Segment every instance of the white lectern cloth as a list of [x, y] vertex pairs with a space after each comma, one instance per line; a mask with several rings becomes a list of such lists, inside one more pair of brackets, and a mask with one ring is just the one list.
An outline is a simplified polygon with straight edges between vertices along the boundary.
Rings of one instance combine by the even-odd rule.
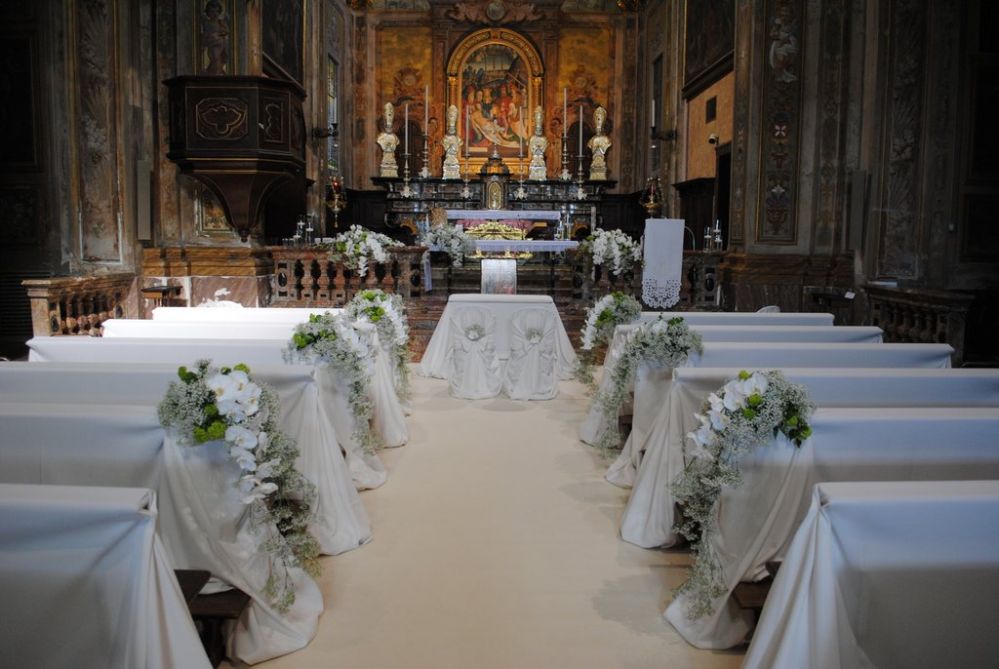
[[645, 221], [643, 278], [642, 283], [642, 302], [652, 307], [664, 308], [674, 306], [679, 300], [680, 294], [684, 239], [684, 219], [654, 219], [650, 218]]
[[101, 488], [0, 484], [0, 621], [1, 665], [12, 667], [131, 667], [145, 669], [178, 669], [210, 667], [182, 593], [155, 530], [157, 514], [153, 492], [134, 488]]
[[488, 311], [496, 318], [495, 346], [498, 357], [504, 360], [509, 358], [513, 314], [524, 308], [539, 308], [550, 310], [556, 321], [555, 339], [556, 372], [561, 379], [571, 378], [576, 362], [576, 356], [551, 296], [461, 294], [451, 295], [424, 354], [420, 366], [420, 373], [425, 376], [447, 379], [452, 338], [451, 331], [451, 314], [457, 306], [479, 307]]
[[[30, 361], [128, 363], [157, 362], [188, 365], [199, 359], [209, 358], [217, 365], [232, 365], [242, 362], [254, 369], [260, 366], [278, 366], [286, 364], [283, 356], [287, 342], [282, 345], [276, 340], [170, 339], [135, 338], [43, 337], [36, 337], [28, 341]], [[360, 488], [376, 488], [384, 483], [387, 476], [384, 467], [375, 454], [366, 454], [353, 436], [353, 416], [346, 393], [342, 391], [334, 375], [323, 367], [319, 367], [316, 377], [323, 392], [322, 397], [355, 484]]]
[[821, 669], [892, 667], [927, 669], [985, 666], [994, 662], [999, 653], [995, 608], [999, 593], [999, 481], [952, 482], [823, 483], [815, 486], [810, 510], [798, 530], [774, 582], [743, 666], [747, 669], [802, 667]]
[[[812, 417], [813, 436], [799, 448], [781, 437], [741, 458], [743, 484], [735, 489], [723, 488], [716, 511], [719, 527], [709, 540], [719, 558], [726, 593], [715, 600], [715, 613], [693, 621], [687, 618], [685, 595], [679, 595], [666, 609], [666, 617], [688, 642], [700, 648], [729, 648], [742, 642], [750, 628], [750, 616], [729, 599], [732, 589], [742, 580], [754, 581], [766, 576], [765, 562], [782, 558], [810, 503], [814, 484], [830, 481], [870, 481], [971, 480], [999, 478], [999, 412], [994, 408], [922, 408], [818, 409]], [[935, 542], [936, 524], [929, 520], [924, 524], [926, 542]]]
[[234, 483], [242, 473], [221, 442], [211, 442], [195, 447], [180, 446], [159, 426], [155, 408], [143, 406], [67, 404], [0, 404], [0, 483], [43, 483], [47, 484], [143, 487], [158, 491], [160, 514], [158, 530], [172, 566], [205, 570], [253, 597], [229, 639], [230, 655], [252, 664], [303, 648], [315, 634], [318, 617], [323, 609], [323, 598], [316, 583], [298, 568], [289, 571], [296, 588], [296, 600], [288, 612], [282, 614], [272, 607], [264, 591], [270, 572], [268, 556], [259, 548], [277, 529], [250, 521]]
[[[254, 378], [272, 387], [278, 394], [282, 410], [280, 425], [285, 434], [295, 439], [300, 449], [299, 470], [317, 486], [316, 506], [310, 527], [325, 554], [338, 554], [355, 548], [371, 539], [371, 531], [369, 519], [355, 488], [337, 441], [337, 435], [329, 418], [315, 368], [303, 365], [253, 366]], [[177, 364], [137, 364], [113, 365], [93, 363], [50, 363], [0, 362], [0, 401], [15, 402], [72, 403], [82, 400], [95, 404], [125, 404], [156, 407], [162, 399], [171, 381], [177, 380]]]
[[[683, 470], [686, 435], [700, 426], [693, 414], [700, 412], [707, 396], [735, 377], [742, 368], [679, 368], [674, 371], [673, 380], [663, 409], [657, 414], [644, 445], [644, 457], [636, 447], [629, 464], [638, 477], [622, 517], [621, 534], [629, 542], [648, 548], [673, 543], [674, 503], [668, 486]], [[915, 369], [786, 369], [781, 370], [791, 382], [805, 385], [811, 398], [818, 407], [999, 407], [999, 370]]]
[[333, 308], [276, 308], [272, 307], [250, 308], [214, 308], [210, 309], [186, 307], [155, 307], [152, 312], [152, 320], [159, 322], [192, 322], [209, 323], [213, 322], [230, 323], [300, 323], [308, 321], [310, 315], [320, 315], [328, 312], [336, 314], [344, 310]]
[[[701, 335], [703, 342], [787, 342], [810, 343], [878, 343], [882, 341], [883, 331], [878, 327], [852, 326], [751, 325], [706, 325], [694, 323], [689, 326]], [[627, 343], [641, 325], [633, 323], [616, 327], [605, 358], [598, 393], [607, 392], [610, 388], [614, 369], [617, 365]], [[598, 403], [593, 401], [579, 430], [580, 440], [593, 445], [608, 426]], [[643, 439], [650, 423], [643, 415], [633, 419], [637, 424], [637, 439]], [[625, 412], [629, 411], [631, 407], [624, 407]]]

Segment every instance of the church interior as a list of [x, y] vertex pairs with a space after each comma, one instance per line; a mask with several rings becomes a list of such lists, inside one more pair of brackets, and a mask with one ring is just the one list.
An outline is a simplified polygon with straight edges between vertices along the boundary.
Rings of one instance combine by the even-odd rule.
[[[913, 640], [926, 630], [977, 632], [946, 646], [979, 667], [999, 645], [988, 611], [951, 559], [893, 528], [885, 539], [848, 513], [858, 503], [876, 520], [893, 494], [981, 558], [974, 576], [983, 591], [999, 595], [999, 288], [999, 134], [987, 119], [999, 99], [999, 4], [982, 0], [11, 0], [0, 5], [0, 426], [0, 539], [0, 591], [16, 582], [30, 604], [0, 610], [26, 622], [0, 628], [0, 647], [13, 643], [28, 666], [169, 666], [299, 667], [362, 661], [373, 667], [643, 667], [948, 666]], [[226, 483], [170, 435], [164, 375], [222, 391], [244, 361], [277, 390], [281, 429], [299, 444], [298, 474], [274, 474], [280, 443], [254, 404], [230, 425], [258, 425], [237, 485], [262, 524], [220, 521], [233, 496], [203, 492]], [[15, 569], [21, 557], [63, 533], [49, 493], [85, 524], [116, 503], [160, 520], [140, 552], [165, 596], [131, 598], [134, 584], [48, 590]], [[816, 594], [793, 589], [809, 563], [861, 563], [857, 545], [815, 546], [824, 520], [886, 555], [915, 550], [951, 590], [937, 595], [966, 611], [952, 624], [906, 610], [913, 574], [890, 581], [880, 623], [850, 620], [867, 595], [837, 581], [841, 617], [795, 608]], [[106, 608], [106, 641], [46, 650], [45, 611], [53, 596], [77, 617]], [[785, 402], [769, 436], [789, 453], [718, 455], [729, 421], [763, 417], [771, 393]], [[733, 462], [712, 493], [684, 491], [682, 471]], [[913, 451], [955, 441], [953, 461], [891, 452], [895, 434], [913, 435]], [[308, 525], [323, 557], [300, 558], [291, 520], [311, 507]], [[847, 441], [887, 450], [876, 465], [827, 454]], [[784, 505], [783, 531], [738, 518]], [[90, 466], [62, 448], [106, 439]], [[142, 570], [108, 562], [125, 541], [81, 572]], [[247, 557], [249, 536], [271, 551], [269, 568]], [[148, 627], [137, 644], [121, 640], [128, 617]], [[115, 469], [142, 449], [145, 468]], [[767, 553], [746, 536], [757, 531], [775, 543]], [[22, 444], [53, 440], [37, 460]], [[57, 615], [53, 635], [76, 624]], [[281, 586], [293, 601], [269, 601]], [[830, 628], [846, 636], [827, 648]]]

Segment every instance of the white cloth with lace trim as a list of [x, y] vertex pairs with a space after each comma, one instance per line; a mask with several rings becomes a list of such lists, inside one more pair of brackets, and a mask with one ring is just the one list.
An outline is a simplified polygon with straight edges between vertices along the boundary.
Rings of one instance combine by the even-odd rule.
[[645, 224], [644, 247], [644, 261], [642, 285], [642, 300], [646, 305], [656, 308], [665, 308], [673, 306], [679, 301], [681, 285], [684, 233], [684, 219], [647, 219]]

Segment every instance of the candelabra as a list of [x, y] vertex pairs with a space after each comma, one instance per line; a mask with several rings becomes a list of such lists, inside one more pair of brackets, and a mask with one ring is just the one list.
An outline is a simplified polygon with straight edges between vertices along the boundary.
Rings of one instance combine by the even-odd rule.
[[338, 174], [334, 174], [331, 178], [326, 200], [328, 208], [333, 212], [334, 218], [333, 229], [338, 231], [338, 218], [339, 214], [347, 205], [347, 201], [344, 195], [342, 182]]
[[461, 192], [461, 197], [466, 200], [471, 199], [472, 195], [469, 185], [470, 181], [468, 171], [468, 164], [466, 160], [465, 169], [462, 174], [464, 186]]
[[527, 193], [524, 187], [524, 169], [522, 157], [519, 161], [519, 185], [513, 196], [516, 200], [525, 200], [527, 197]]
[[577, 164], [576, 199], [585, 200], [587, 196], [583, 186], [584, 179], [583, 160], [583, 154], [581, 153], [577, 155]]
[[423, 164], [422, 168], [419, 174], [421, 179], [427, 179], [430, 177], [429, 164], [429, 145], [428, 136], [425, 132], [423, 135], [424, 142], [422, 154]]
[[562, 142], [562, 169], [560, 175], [560, 180], [568, 182], [571, 181], [571, 175], [568, 169], [568, 158], [567, 137], [565, 133], [563, 133]]

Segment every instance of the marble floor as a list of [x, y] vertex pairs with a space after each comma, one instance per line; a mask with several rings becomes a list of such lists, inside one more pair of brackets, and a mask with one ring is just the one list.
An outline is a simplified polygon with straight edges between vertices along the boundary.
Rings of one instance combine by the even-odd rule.
[[705, 651], [688, 646], [661, 616], [673, 588], [683, 581], [688, 554], [641, 549], [619, 540], [616, 527], [628, 493], [603, 481], [606, 461], [575, 437], [588, 400], [579, 384], [563, 382], [561, 396], [550, 402], [468, 401], [449, 398], [446, 382], [414, 376], [413, 414], [409, 419], [412, 440], [404, 447], [381, 452], [390, 475], [384, 487], [361, 494], [373, 524], [374, 541], [350, 553], [324, 559], [321, 583], [326, 605], [315, 640], [304, 650], [255, 666], [268, 669], [339, 667], [465, 669], [628, 668], [733, 668], [741, 665], [742, 653]]

